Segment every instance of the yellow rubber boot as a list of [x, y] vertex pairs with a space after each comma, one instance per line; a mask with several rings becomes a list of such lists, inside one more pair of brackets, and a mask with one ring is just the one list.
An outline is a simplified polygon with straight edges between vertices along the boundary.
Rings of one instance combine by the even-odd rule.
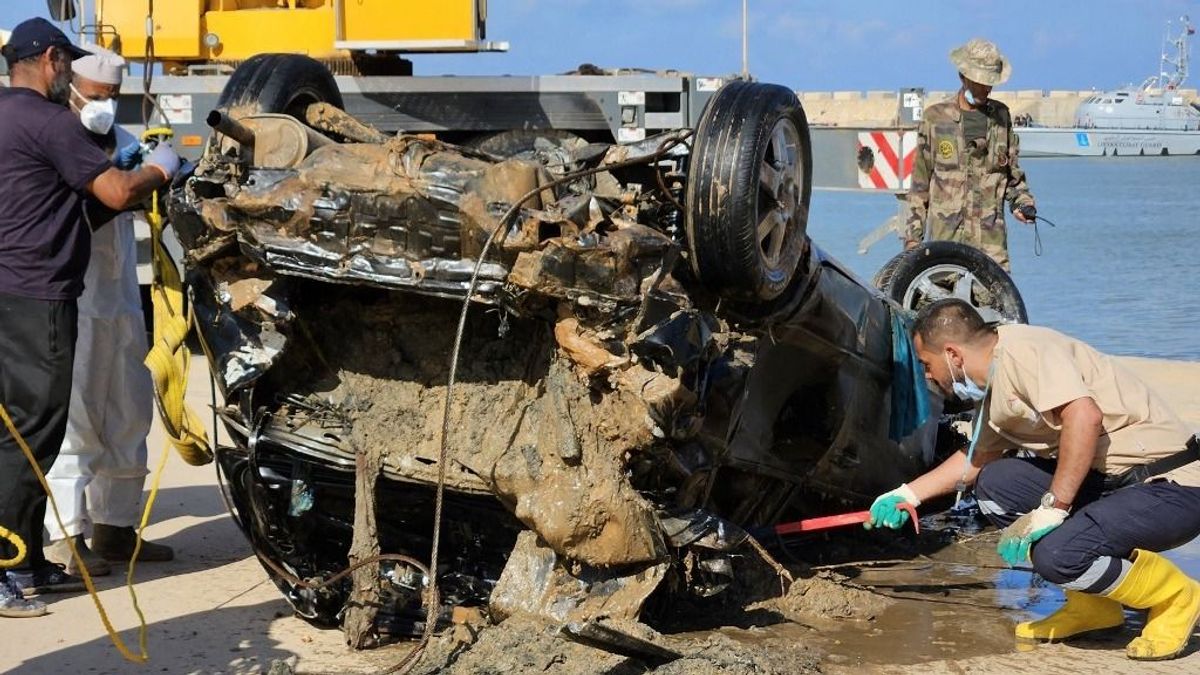
[[1108, 596], [1127, 606], [1149, 610], [1148, 618], [1140, 636], [1129, 643], [1126, 648], [1127, 657], [1136, 660], [1165, 660], [1174, 658], [1183, 652], [1194, 627], [1200, 617], [1200, 583], [1190, 578], [1167, 559], [1153, 552], [1136, 549], [1133, 554], [1133, 565], [1126, 577]]
[[1019, 623], [1015, 630], [1017, 639], [1027, 641], [1050, 641], [1061, 640], [1087, 632], [1118, 627], [1124, 624], [1124, 616], [1121, 603], [1107, 597], [1070, 590], [1065, 590], [1066, 603], [1053, 614], [1039, 620]]

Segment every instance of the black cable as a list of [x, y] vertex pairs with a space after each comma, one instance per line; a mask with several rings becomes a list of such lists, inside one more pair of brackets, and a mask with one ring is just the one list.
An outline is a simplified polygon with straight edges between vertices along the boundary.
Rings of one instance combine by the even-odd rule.
[[1033, 224], [1035, 239], [1034, 250], [1036, 256], [1041, 257], [1043, 250], [1043, 246], [1040, 236], [1040, 232], [1037, 225], [1037, 221], [1042, 221], [1053, 227], [1057, 227], [1056, 224], [1042, 216], [1038, 215], [1034, 215], [1032, 224]]

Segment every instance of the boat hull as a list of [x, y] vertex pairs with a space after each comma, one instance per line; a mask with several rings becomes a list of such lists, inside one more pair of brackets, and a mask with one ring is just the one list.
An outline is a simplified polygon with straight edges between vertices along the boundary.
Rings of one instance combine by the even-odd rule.
[[1200, 131], [1074, 128], [1026, 127], [1015, 129], [1020, 138], [1020, 153], [1022, 158], [1076, 156], [1159, 156], [1200, 155]]

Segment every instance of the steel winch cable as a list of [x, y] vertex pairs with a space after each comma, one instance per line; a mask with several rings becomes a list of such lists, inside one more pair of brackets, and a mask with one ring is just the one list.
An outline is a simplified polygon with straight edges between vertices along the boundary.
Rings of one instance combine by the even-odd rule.
[[164, 125], [169, 127], [170, 123], [155, 97], [150, 94], [153, 81], [153, 72], [156, 61], [156, 55], [154, 39], [154, 0], [147, 0], [148, 5], [145, 23], [145, 31], [146, 35], [144, 52], [143, 88], [141, 109], [143, 126], [148, 129], [150, 128], [150, 117], [157, 109]]

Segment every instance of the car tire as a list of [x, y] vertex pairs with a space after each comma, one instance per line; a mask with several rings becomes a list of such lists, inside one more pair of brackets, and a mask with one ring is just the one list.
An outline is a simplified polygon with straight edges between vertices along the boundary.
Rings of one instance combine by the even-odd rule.
[[689, 252], [694, 272], [708, 289], [733, 300], [763, 302], [777, 298], [790, 284], [803, 252], [812, 186], [811, 141], [805, 112], [794, 92], [782, 86], [736, 80], [726, 85], [710, 99], [695, 131], [688, 175], [685, 216]]
[[925, 242], [895, 256], [879, 270], [874, 279], [874, 285], [887, 296], [907, 310], [915, 311], [932, 302], [946, 297], [957, 297], [968, 302], [979, 311], [984, 320], [990, 323], [1028, 323], [1028, 315], [1021, 295], [1010, 275], [997, 263], [981, 251], [971, 246], [951, 241]]
[[329, 103], [339, 108], [343, 108], [343, 100], [333, 76], [325, 65], [307, 56], [291, 54], [261, 54], [252, 57], [240, 65], [230, 77], [219, 97], [217, 107], [239, 118], [249, 114], [272, 113], [290, 114], [303, 122], [308, 105], [320, 102]]

